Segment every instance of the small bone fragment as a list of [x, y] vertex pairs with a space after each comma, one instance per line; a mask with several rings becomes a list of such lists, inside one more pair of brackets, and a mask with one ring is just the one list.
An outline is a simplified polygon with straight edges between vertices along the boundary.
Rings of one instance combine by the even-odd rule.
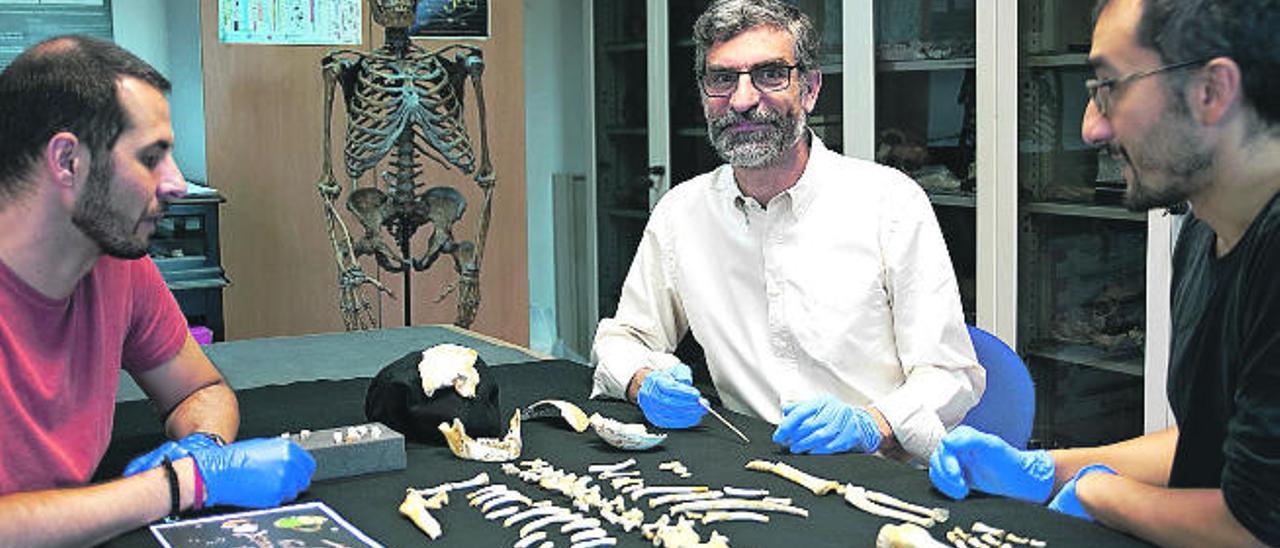
[[585, 529], [599, 528], [601, 524], [600, 520], [596, 518], [582, 518], [564, 525], [560, 529], [561, 534], [566, 534]]
[[827, 494], [833, 491], [838, 492], [843, 490], [842, 486], [837, 482], [816, 477], [795, 468], [783, 462], [769, 462], [761, 460], [752, 460], [745, 465], [748, 470], [768, 472], [772, 473], [799, 484], [819, 496]]
[[650, 508], [655, 508], [663, 505], [701, 500], [710, 500], [724, 497], [724, 493], [716, 489], [711, 491], [705, 491], [685, 493], [675, 493], [663, 495], [652, 498], [648, 501]]
[[442, 529], [440, 524], [429, 512], [425, 506], [422, 496], [413, 490], [406, 490], [406, 497], [398, 509], [399, 513], [407, 517], [421, 530], [433, 540], [439, 538], [442, 534]]
[[866, 496], [865, 488], [850, 484], [845, 487], [844, 498], [848, 503], [865, 512], [879, 516], [913, 523], [925, 528], [929, 528], [936, 524], [934, 520], [912, 513], [880, 505], [869, 500]]
[[672, 514], [679, 514], [687, 512], [704, 512], [714, 510], [753, 510], [786, 513], [808, 518], [808, 511], [800, 507], [784, 505], [751, 499], [738, 499], [722, 498], [713, 500], [682, 503], [673, 506], [667, 511]]
[[520, 536], [524, 537], [530, 534], [530, 532], [538, 530], [552, 523], [562, 523], [574, 521], [583, 518], [578, 514], [554, 514], [537, 519], [526, 524], [520, 529]]
[[513, 546], [513, 548], [527, 548], [538, 542], [545, 540], [546, 536], [546, 533], [542, 531], [538, 531], [530, 535], [521, 537]]
[[526, 496], [516, 491], [511, 491], [489, 500], [482, 504], [481, 511], [487, 513], [500, 506], [518, 502], [527, 505], [531, 505], [532, 501]]
[[518, 513], [507, 518], [503, 523], [503, 528], [508, 528], [515, 524], [527, 519], [558, 514], [566, 514], [570, 512], [568, 509], [554, 506], [543, 506], [539, 507], [533, 507]]
[[934, 520], [936, 523], [945, 523], [949, 518], [949, 510], [942, 508], [929, 508], [904, 501], [883, 493], [867, 489], [865, 491], [867, 499], [879, 504], [904, 510], [917, 513]]
[[887, 524], [880, 529], [876, 539], [876, 548], [951, 548], [932, 537], [925, 529], [911, 523], [904, 523], [899, 525]]
[[521, 507], [517, 506], [508, 506], [484, 514], [485, 519], [492, 521], [510, 516], [520, 511]]
[[442, 484], [437, 486], [418, 490], [421, 495], [431, 495], [440, 492], [447, 492], [455, 490], [463, 490], [488, 485], [490, 481], [489, 477], [487, 473], [481, 472], [469, 480]]
[[974, 534], [994, 533], [999, 534], [1005, 533], [1005, 530], [991, 526], [980, 521], [976, 521], [972, 524], [971, 529]]
[[760, 489], [748, 489], [726, 486], [721, 489], [728, 496], [742, 498], [755, 498], [766, 497], [770, 494], [768, 490]]
[[632, 501], [637, 501], [641, 498], [652, 495], [680, 493], [705, 492], [710, 489], [706, 486], [648, 486], [632, 492], [628, 495]]
[[636, 461], [632, 458], [630, 458], [620, 462], [612, 464], [595, 464], [587, 466], [590, 473], [597, 473], [611, 471], [620, 471], [635, 465]]
[[522, 413], [522, 419], [526, 420], [551, 416], [561, 416], [573, 430], [580, 433], [585, 431], [590, 425], [590, 421], [586, 414], [577, 406], [569, 402], [561, 400], [542, 400], [525, 407]]
[[746, 511], [709, 511], [701, 516], [700, 522], [704, 525], [724, 521], [749, 521], [763, 523], [768, 523], [770, 519], [768, 515], [756, 512]]
[[597, 527], [595, 528], [587, 529], [573, 534], [570, 538], [571, 543], [579, 543], [608, 536], [608, 532], [603, 529]]

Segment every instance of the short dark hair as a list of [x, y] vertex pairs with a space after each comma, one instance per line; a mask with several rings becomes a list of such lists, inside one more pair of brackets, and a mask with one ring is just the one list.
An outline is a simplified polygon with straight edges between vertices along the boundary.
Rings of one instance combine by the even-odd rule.
[[[1163, 62], [1169, 63], [1228, 56], [1240, 67], [1244, 96], [1265, 126], [1275, 127], [1280, 124], [1280, 96], [1273, 91], [1280, 88], [1280, 0], [1142, 0], [1142, 12], [1136, 35], [1136, 44], [1156, 51]], [[1099, 0], [1094, 11], [1094, 21], [1111, 0]]]
[[790, 33], [794, 39], [796, 62], [800, 65], [802, 74], [820, 70], [819, 59], [820, 37], [809, 18], [796, 7], [778, 0], [716, 0], [698, 18], [693, 27], [693, 39], [695, 43], [695, 74], [701, 75], [705, 69], [706, 56], [709, 49], [716, 43], [728, 40], [748, 30], [761, 26], [771, 26]]
[[41, 155], [48, 140], [58, 132], [69, 131], [88, 146], [96, 162], [107, 155], [129, 123], [117, 93], [118, 81], [125, 76], [137, 78], [166, 93], [171, 89], [170, 83], [158, 71], [138, 57], [109, 41], [82, 35], [71, 35], [48, 39], [24, 51], [0, 75], [0, 204], [14, 200], [29, 191], [21, 181]]

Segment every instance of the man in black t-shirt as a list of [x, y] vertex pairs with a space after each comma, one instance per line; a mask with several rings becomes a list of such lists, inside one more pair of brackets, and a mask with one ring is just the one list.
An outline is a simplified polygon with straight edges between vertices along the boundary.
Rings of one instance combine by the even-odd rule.
[[1137, 211], [1189, 203], [1192, 211], [1180, 233], [1173, 261], [1172, 342], [1167, 393], [1178, 426], [1104, 447], [1045, 451], [1019, 451], [990, 435], [963, 426], [948, 434], [930, 459], [930, 475], [936, 487], [953, 498], [963, 498], [971, 489], [1049, 504], [1051, 508], [1120, 529], [1157, 544], [1195, 546], [1280, 545], [1280, 197], [1280, 36], [1280, 0], [1099, 0], [1089, 61], [1097, 76], [1086, 83], [1090, 96], [1082, 127], [1084, 141], [1106, 149], [1122, 165], [1126, 183], [1126, 205]]

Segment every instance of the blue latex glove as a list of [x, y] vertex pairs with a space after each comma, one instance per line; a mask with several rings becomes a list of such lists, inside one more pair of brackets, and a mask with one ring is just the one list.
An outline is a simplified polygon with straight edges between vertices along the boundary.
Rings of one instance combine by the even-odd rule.
[[298, 444], [282, 438], [257, 438], [234, 443], [221, 447], [198, 449], [190, 452], [205, 483], [206, 497], [204, 506], [229, 505], [254, 508], [274, 507], [293, 499], [308, 487], [316, 466], [314, 459]]
[[846, 452], [856, 452], [869, 453], [877, 450], [881, 442], [881, 434], [873, 416], [866, 409], [851, 406], [832, 396], [825, 396], [788, 405], [783, 408], [784, 415], [772, 438], [774, 442], [787, 446], [791, 453], [828, 454]]
[[1044, 450], [1028, 451], [1017, 450], [996, 436], [962, 425], [945, 435], [930, 458], [929, 476], [935, 487], [953, 499], [963, 499], [971, 489], [1042, 504], [1048, 499], [1053, 487], [1055, 464], [1051, 456]]
[[1082, 506], [1076, 494], [1076, 485], [1079, 479], [1090, 473], [1107, 473], [1113, 475], [1117, 474], [1114, 470], [1104, 464], [1093, 464], [1083, 468], [1076, 473], [1071, 480], [1066, 483], [1049, 505], [1050, 509], [1092, 522], [1094, 520]]
[[157, 467], [166, 458], [172, 461], [187, 457], [194, 449], [211, 448], [216, 448], [222, 445], [210, 434], [202, 432], [196, 432], [176, 441], [170, 440], [151, 451], [132, 460], [124, 469], [123, 476], [127, 477]]
[[637, 402], [648, 421], [657, 427], [670, 429], [687, 428], [697, 425], [707, 412], [700, 402], [702, 396], [697, 389], [692, 386], [692, 371], [687, 365], [678, 364], [668, 368], [649, 372], [642, 382], [638, 393]]

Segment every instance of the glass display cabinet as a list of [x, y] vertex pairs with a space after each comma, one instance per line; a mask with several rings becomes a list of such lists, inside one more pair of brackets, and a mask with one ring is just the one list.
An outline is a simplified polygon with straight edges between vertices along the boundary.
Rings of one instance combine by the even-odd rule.
[[975, 78], [976, 16], [974, 0], [923, 1], [919, 0], [886, 0], [874, 2], [875, 60], [875, 161], [898, 168], [916, 180], [928, 194], [950, 252], [967, 323], [976, 324], [976, 97]]
[[226, 199], [216, 192], [211, 194], [193, 195], [171, 202], [164, 218], [158, 222], [150, 243], [149, 254], [157, 266], [191, 326], [204, 326], [211, 330], [215, 341], [225, 340], [222, 304], [222, 289], [230, 284], [220, 263], [219, 223], [218, 208]]
[[[1023, 357], [1037, 386], [1037, 413], [1032, 442], [1045, 447], [1103, 443], [1166, 427], [1171, 421], [1164, 395], [1169, 331], [1168, 302], [1173, 223], [1165, 213], [1132, 213], [1120, 206], [1124, 183], [1116, 165], [1081, 140], [1080, 129], [1087, 96], [1082, 83], [1093, 73], [1087, 62], [1093, 0], [794, 0], [823, 32], [823, 89], [811, 123], [832, 149], [895, 166], [914, 178], [929, 195], [948, 245], [967, 321], [999, 336]], [[720, 163], [707, 143], [697, 88], [692, 80], [691, 24], [707, 0], [598, 0], [590, 4], [594, 14], [595, 236], [597, 317], [611, 316], [650, 208], [668, 187]]]

